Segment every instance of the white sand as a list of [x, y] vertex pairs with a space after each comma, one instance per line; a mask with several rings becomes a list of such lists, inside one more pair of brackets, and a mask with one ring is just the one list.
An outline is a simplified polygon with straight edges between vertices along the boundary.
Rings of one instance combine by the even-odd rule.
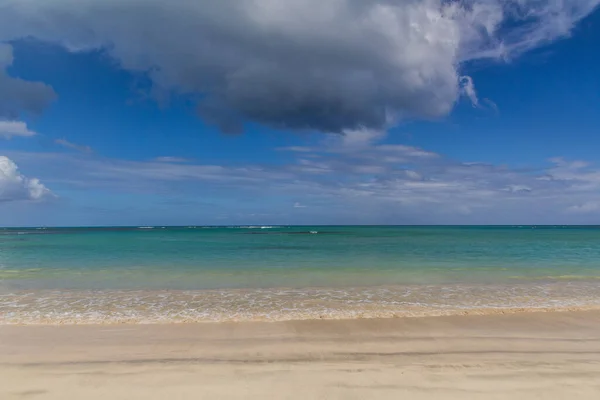
[[0, 399], [169, 399], [487, 399], [600, 399], [600, 312], [595, 312], [552, 313], [375, 320], [169, 325], [74, 326], [0, 326]]

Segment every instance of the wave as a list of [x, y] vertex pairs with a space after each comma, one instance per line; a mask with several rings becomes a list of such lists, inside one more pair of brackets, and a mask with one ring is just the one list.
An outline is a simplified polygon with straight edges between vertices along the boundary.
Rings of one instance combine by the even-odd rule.
[[244, 229], [272, 229], [277, 228], [279, 227], [273, 226], [267, 226], [259, 225], [257, 226], [251, 225], [247, 226], [238, 226], [233, 228]]
[[80, 324], [216, 322], [231, 321], [273, 321], [323, 319], [390, 318], [454, 315], [476, 315], [527, 312], [566, 311], [600, 309], [600, 289], [596, 283], [566, 283], [547, 284], [487, 285], [424, 285], [353, 288], [259, 289], [237, 289], [181, 291], [172, 290], [36, 291], [5, 293], [0, 296], [0, 325], [13, 324]]

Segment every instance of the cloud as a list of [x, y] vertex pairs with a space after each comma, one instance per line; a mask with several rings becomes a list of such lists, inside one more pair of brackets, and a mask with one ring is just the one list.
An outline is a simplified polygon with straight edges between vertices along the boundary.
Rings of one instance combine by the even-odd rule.
[[21, 121], [14, 121], [0, 120], [0, 137], [4, 137], [5, 139], [9, 139], [13, 137], [29, 137], [37, 135], [35, 132], [28, 129], [26, 123]]
[[600, 210], [600, 202], [596, 201], [589, 201], [591, 202], [586, 202], [582, 204], [576, 205], [574, 205], [568, 208], [569, 213], [570, 212], [579, 213], [590, 213], [599, 212]]
[[71, 142], [65, 139], [57, 139], [53, 142], [61, 146], [78, 151], [84, 153], [92, 153], [93, 149], [89, 146], [85, 145], [79, 145]]
[[597, 9], [600, 1], [595, 0], [516, 0], [506, 2], [505, 11], [509, 18], [519, 23], [504, 36], [503, 48], [505, 57], [515, 56], [550, 42], [558, 38], [567, 37], [577, 23]]
[[[380, 140], [386, 136], [386, 132], [381, 130], [363, 129], [356, 129], [354, 130], [347, 130], [343, 131], [343, 136], [340, 143], [342, 147], [346, 148], [355, 149], [360, 147], [364, 147], [369, 145], [373, 142]], [[339, 138], [334, 138], [333, 141], [339, 141]]]
[[500, 112], [499, 108], [495, 102], [487, 98], [485, 98], [484, 97], [483, 102], [487, 107], [487, 108], [491, 110], [492, 110], [497, 116]]
[[[600, 167], [578, 160], [553, 159], [548, 166], [519, 169], [491, 164], [460, 161], [420, 148], [397, 144], [382, 144], [384, 137], [380, 132], [379, 139], [363, 142], [358, 146], [345, 146], [345, 136], [325, 136], [320, 144], [292, 152], [286, 164], [251, 164], [231, 166], [190, 163], [185, 164], [150, 161], [145, 162], [85, 157], [77, 154], [29, 153], [15, 153], [10, 156], [46, 181], [71, 190], [99, 191], [109, 193], [138, 193], [150, 198], [154, 196], [170, 196], [174, 193], [184, 198], [208, 199], [234, 211], [242, 207], [247, 214], [282, 213], [290, 209], [290, 199], [294, 209], [309, 205], [302, 211], [304, 220], [295, 223], [424, 223], [551, 224], [600, 222], [600, 210], [597, 205], [600, 194]], [[378, 136], [366, 131], [365, 137]]]
[[473, 107], [479, 107], [479, 100], [475, 88], [472, 78], [469, 76], [461, 76], [460, 79], [460, 87], [461, 93], [469, 99]]
[[4, 156], [0, 156], [0, 202], [6, 202], [26, 200], [41, 200], [53, 196], [51, 192], [36, 178], [28, 178], [19, 173], [17, 165], [10, 159]]
[[[59, 44], [71, 51], [103, 49], [125, 70], [146, 73], [152, 82], [154, 94], [183, 94], [199, 100], [198, 111], [202, 117], [226, 130], [238, 130], [248, 120], [283, 129], [304, 129], [338, 133], [362, 129], [382, 130], [402, 119], [443, 117], [450, 112], [461, 92], [460, 81], [462, 64], [484, 58], [508, 59], [569, 34], [577, 22], [593, 11], [600, 0], [471, 0], [457, 1], [435, 0], [334, 0], [288, 0], [284, 2], [271, 0], [171, 0], [79, 0], [75, 9], [71, 0], [1, 0], [0, 42], [31, 38]], [[46, 101], [51, 90], [40, 84], [22, 83], [32, 92], [46, 92]], [[21, 101], [23, 108], [40, 109], [46, 102]], [[10, 112], [21, 107], [11, 106]]]
[[[37, 82], [31, 82], [9, 76], [6, 69], [11, 66], [13, 62], [12, 46], [2, 42], [2, 35], [0, 32], [0, 118], [5, 118], [12, 119], [16, 118], [24, 111], [39, 114], [56, 96], [52, 88], [43, 83]], [[4, 23], [4, 18], [0, 15], [0, 25]], [[0, 6], [3, 6], [1, 1]], [[1, 33], [3, 28], [0, 28]]]
[[184, 163], [192, 161], [192, 160], [186, 158], [180, 157], [166, 156], [162, 156], [160, 157], [156, 157], [153, 161], [168, 163]]

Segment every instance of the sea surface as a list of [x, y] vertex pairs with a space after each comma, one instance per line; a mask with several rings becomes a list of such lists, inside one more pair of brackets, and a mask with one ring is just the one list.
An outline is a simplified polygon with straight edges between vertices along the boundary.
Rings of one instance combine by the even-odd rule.
[[191, 227], [71, 228], [0, 228], [0, 324], [129, 323], [151, 323], [389, 317], [490, 313], [541, 310], [567, 310], [600, 308], [600, 226], [460, 226], [455, 227], [333, 226], [271, 226]]

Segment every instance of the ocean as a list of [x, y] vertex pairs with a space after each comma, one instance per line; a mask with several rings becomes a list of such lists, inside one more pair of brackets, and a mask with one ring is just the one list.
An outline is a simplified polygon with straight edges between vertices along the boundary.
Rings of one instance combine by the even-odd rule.
[[211, 227], [0, 228], [0, 324], [37, 324], [154, 323], [391, 317], [498, 313], [541, 310], [567, 310], [600, 308], [600, 227], [586, 226], [254, 226]]

